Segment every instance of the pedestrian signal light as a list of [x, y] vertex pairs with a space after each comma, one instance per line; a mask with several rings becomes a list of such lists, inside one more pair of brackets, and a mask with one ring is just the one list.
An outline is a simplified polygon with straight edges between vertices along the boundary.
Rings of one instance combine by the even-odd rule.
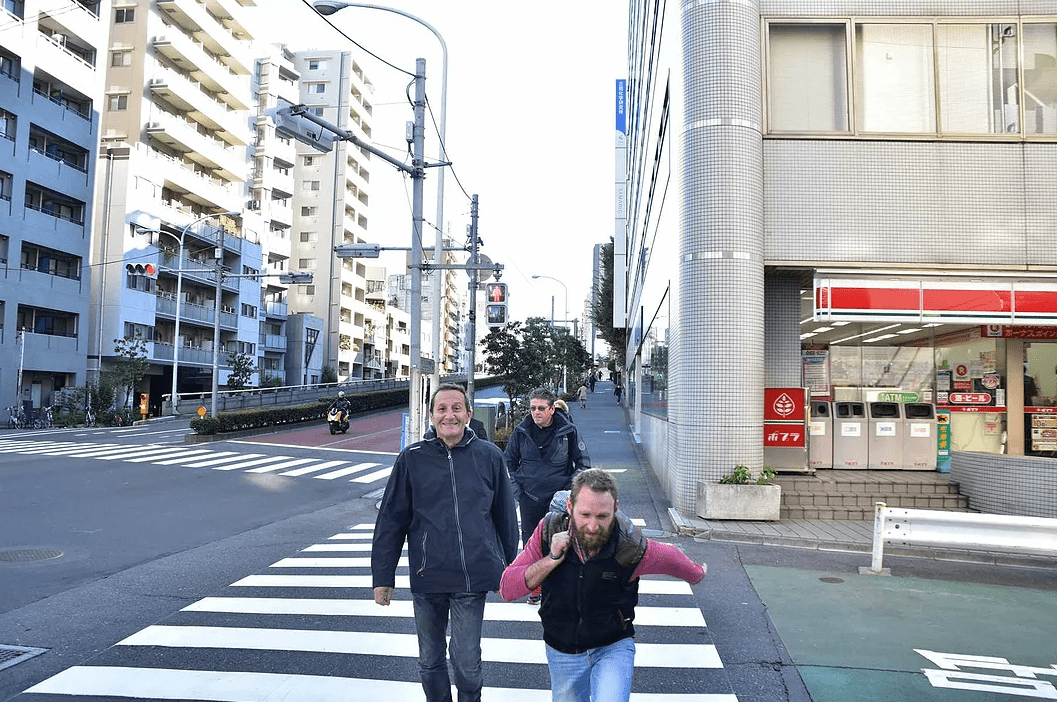
[[499, 327], [507, 324], [507, 306], [504, 304], [489, 304], [486, 308], [487, 325], [490, 327]]
[[490, 283], [486, 285], [486, 292], [489, 304], [501, 304], [505, 305], [507, 302], [507, 285], [504, 283]]

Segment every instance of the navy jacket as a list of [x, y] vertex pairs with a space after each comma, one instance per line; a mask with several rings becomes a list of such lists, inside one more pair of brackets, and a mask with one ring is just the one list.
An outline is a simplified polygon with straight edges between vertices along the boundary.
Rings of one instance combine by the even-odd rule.
[[460, 443], [450, 450], [440, 439], [433, 437], [413, 444], [400, 453], [388, 481], [376, 521], [372, 550], [373, 587], [394, 586], [397, 564], [406, 538], [408, 546], [411, 591], [419, 593], [451, 593], [482, 592], [498, 589], [502, 572], [517, 554], [519, 534], [511, 485], [503, 463], [503, 455], [495, 445], [466, 430]]
[[570, 488], [573, 474], [591, 467], [591, 461], [584, 442], [574, 424], [562, 412], [555, 410], [552, 420], [555, 426], [553, 439], [542, 454], [530, 435], [530, 427], [533, 423], [532, 416], [527, 416], [515, 429], [511, 435], [504, 453], [507, 469], [518, 491], [537, 501], [544, 500], [549, 502], [554, 492]]

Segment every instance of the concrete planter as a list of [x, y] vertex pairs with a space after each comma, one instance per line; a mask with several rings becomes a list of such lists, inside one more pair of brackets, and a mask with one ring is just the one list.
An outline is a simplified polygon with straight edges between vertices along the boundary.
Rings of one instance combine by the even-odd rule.
[[781, 486], [776, 484], [767, 485], [751, 484], [721, 484], [717, 482], [699, 482], [696, 512], [698, 516], [705, 519], [722, 520], [740, 520], [775, 521], [779, 520], [781, 501]]

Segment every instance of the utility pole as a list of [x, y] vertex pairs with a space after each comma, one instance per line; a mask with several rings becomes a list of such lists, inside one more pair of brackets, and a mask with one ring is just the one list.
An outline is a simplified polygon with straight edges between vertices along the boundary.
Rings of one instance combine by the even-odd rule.
[[211, 407], [210, 416], [215, 419], [217, 415], [217, 406], [219, 387], [219, 355], [221, 346], [220, 341], [220, 323], [222, 292], [222, 286], [224, 275], [222, 269], [224, 254], [224, 228], [219, 228], [215, 257], [215, 274], [216, 278], [215, 293], [213, 357], [212, 368], [211, 397]]
[[424, 227], [423, 204], [425, 168], [424, 145], [425, 89], [425, 58], [416, 59], [414, 117], [412, 140], [412, 188], [411, 277], [410, 323], [411, 327], [410, 352], [409, 403], [410, 435], [406, 438], [409, 444], [419, 440], [425, 431], [423, 416], [424, 405], [421, 366], [422, 275], [423, 245], [422, 239]]
[[[469, 313], [468, 335], [469, 367], [467, 377], [467, 394], [470, 405], [474, 404], [476, 352], [476, 306], [478, 283], [478, 270], [474, 267], [470, 272]], [[472, 195], [470, 235], [471, 245], [471, 262], [475, 267], [479, 262], [478, 217], [478, 194]]]

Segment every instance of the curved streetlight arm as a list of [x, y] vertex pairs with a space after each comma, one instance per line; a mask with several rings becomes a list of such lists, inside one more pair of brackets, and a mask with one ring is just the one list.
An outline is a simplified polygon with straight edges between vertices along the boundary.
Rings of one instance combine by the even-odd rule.
[[532, 275], [532, 279], [547, 279], [559, 283], [564, 288], [564, 312], [563, 325], [568, 322], [568, 288], [564, 282], [554, 277], [543, 275]]

